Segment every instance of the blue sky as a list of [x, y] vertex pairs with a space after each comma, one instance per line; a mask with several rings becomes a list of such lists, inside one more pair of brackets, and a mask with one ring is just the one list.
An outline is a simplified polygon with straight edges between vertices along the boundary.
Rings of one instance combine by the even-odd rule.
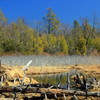
[[35, 20], [41, 20], [41, 19], [47, 12], [47, 8], [51, 7], [53, 9], [57, 16], [58, 17], [62, 20], [61, 21], [65, 23], [68, 22], [72, 23], [74, 19], [79, 19], [81, 15], [83, 17], [84, 17], [88, 16], [90, 20], [91, 19], [92, 19], [93, 12], [94, 13], [96, 13], [99, 18], [100, 16], [100, 0], [0, 0], [0, 7], [4, 13], [7, 18], [8, 18], [10, 22], [13, 21], [17, 21], [15, 20], [19, 17], [24, 17], [27, 21], [32, 22]]

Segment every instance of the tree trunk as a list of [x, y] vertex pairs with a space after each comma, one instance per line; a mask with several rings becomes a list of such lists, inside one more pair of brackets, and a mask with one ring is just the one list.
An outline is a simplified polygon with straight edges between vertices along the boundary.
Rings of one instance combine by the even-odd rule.
[[1, 56], [0, 58], [0, 68], [1, 66]]

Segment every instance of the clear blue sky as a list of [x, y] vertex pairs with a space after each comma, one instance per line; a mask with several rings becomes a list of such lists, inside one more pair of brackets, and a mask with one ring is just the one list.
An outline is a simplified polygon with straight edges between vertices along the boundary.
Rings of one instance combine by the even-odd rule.
[[91, 19], [94, 12], [96, 12], [97, 16], [100, 17], [100, 0], [0, 0], [0, 7], [4, 13], [7, 18], [8, 18], [10, 22], [13, 21], [17, 21], [15, 20], [19, 17], [24, 17], [27, 21], [32, 22], [34, 20], [40, 20], [44, 15], [45, 17], [46, 11], [47, 13], [47, 8], [51, 7], [59, 18], [65, 23], [67, 22], [71, 22], [71, 24], [74, 19], [79, 19], [80, 17], [80, 16], [84, 17], [88, 16]]

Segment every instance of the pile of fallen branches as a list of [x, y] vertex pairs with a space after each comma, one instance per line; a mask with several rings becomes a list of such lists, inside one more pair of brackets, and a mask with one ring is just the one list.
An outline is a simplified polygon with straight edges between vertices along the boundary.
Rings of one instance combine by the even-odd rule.
[[[66, 98], [68, 96], [75, 96], [77, 99], [77, 96], [85, 96], [86, 98], [90, 96], [96, 97], [100, 97], [100, 92], [96, 91], [94, 92], [90, 92], [86, 91], [88, 92], [79, 90], [74, 90], [60, 89], [55, 87], [51, 88], [51, 86], [47, 85], [49, 86], [46, 85], [42, 86], [44, 85], [35, 84], [31, 84], [29, 85], [22, 86], [10, 87], [0, 87], [0, 94], [9, 93], [11, 98], [18, 98], [17, 94], [20, 94], [18, 93], [22, 94], [37, 93], [41, 95], [39, 97], [42, 99], [46, 98], [51, 99], [55, 99], [59, 97], [65, 97]], [[36, 96], [32, 96], [31, 98], [34, 97]], [[12, 94], [14, 95], [11, 95]]]
[[[90, 77], [83, 72], [82, 72], [75, 70], [69, 71], [66, 75], [67, 79], [66, 82], [65, 87], [62, 87], [61, 84], [61, 79], [59, 79], [59, 84], [55, 85], [49, 84], [38, 84], [40, 83], [34, 84], [33, 85], [32, 80], [30, 77], [30, 80], [28, 84], [25, 84], [25, 81], [27, 68], [31, 63], [33, 61], [29, 61], [25, 67], [24, 65], [23, 71], [24, 75], [23, 73], [23, 77], [22, 79], [18, 78], [14, 78], [13, 83], [14, 84], [15, 84], [17, 80], [18, 81], [21, 83], [18, 85], [9, 86], [5, 85], [6, 86], [2, 85], [5, 81], [6, 80], [7, 82], [8, 78], [9, 77], [5, 74], [4, 74], [2, 70], [0, 70], [1, 74], [0, 79], [0, 99], [2, 96], [3, 95], [9, 98], [14, 98], [12, 99], [20, 98], [20, 97], [24, 99], [25, 99], [25, 96], [28, 100], [29, 98], [29, 97], [33, 99], [34, 98], [36, 99], [36, 94], [40, 94], [37, 97], [38, 98], [39, 96], [39, 100], [48, 99], [56, 99], [60, 97], [64, 98], [66, 100], [66, 97], [70, 96], [74, 97], [75, 100], [78, 100], [78, 96], [84, 96], [86, 98], [91, 97], [89, 96], [96, 97], [100, 97], [100, 93], [98, 89], [100, 88], [100, 85], [98, 80], [94, 77]], [[91, 90], [89, 89], [94, 90], [92, 89], [97, 88], [97, 91], [93, 92], [89, 91]], [[8, 80], [10, 81], [12, 81], [13, 80]], [[26, 95], [27, 93], [28, 95], [28, 96]], [[33, 95], [34, 93], [35, 95]]]

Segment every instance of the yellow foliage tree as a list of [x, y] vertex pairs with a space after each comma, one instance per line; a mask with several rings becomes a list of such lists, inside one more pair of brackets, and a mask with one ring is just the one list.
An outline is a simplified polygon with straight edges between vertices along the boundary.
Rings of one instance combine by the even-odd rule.
[[68, 54], [68, 45], [66, 40], [64, 36], [63, 35], [59, 35], [57, 38], [57, 43], [58, 51], [59, 51], [65, 54]]
[[38, 37], [35, 37], [33, 41], [34, 45], [33, 43], [33, 49], [36, 54], [42, 54], [43, 52], [43, 47], [44, 49], [42, 39], [39, 35]]

